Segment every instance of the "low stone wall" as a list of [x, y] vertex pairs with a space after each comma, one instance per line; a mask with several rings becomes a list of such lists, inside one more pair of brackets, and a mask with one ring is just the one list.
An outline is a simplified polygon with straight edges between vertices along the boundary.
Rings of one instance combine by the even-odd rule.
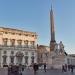
[[6, 68], [0, 68], [0, 75], [8, 75], [8, 68], [4, 67]]

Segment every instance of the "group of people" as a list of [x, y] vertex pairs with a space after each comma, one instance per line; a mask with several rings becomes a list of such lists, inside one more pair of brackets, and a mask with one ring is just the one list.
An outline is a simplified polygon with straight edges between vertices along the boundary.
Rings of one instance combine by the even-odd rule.
[[73, 74], [74, 65], [70, 65], [64, 64], [66, 65], [62, 65], [62, 72], [64, 72], [71, 71]]
[[[34, 75], [36, 73], [39, 68], [39, 64], [35, 63], [33, 65]], [[45, 73], [46, 71], [46, 63], [43, 64], [44, 68]]]
[[19, 66], [13, 65], [14, 66], [9, 66], [8, 69], [8, 75], [19, 75]]
[[[22, 75], [23, 72], [26, 67], [23, 65], [10, 65], [12, 66], [8, 66], [8, 75]], [[32, 66], [34, 73], [35, 75], [36, 73], [39, 69], [39, 64], [35, 63], [34, 62]], [[44, 68], [45, 73], [46, 71], [46, 64], [43, 64]], [[28, 67], [28, 69], [29, 69], [29, 68]]]
[[12, 65], [8, 67], [8, 75], [22, 75], [22, 71], [24, 71], [24, 66], [22, 65]]

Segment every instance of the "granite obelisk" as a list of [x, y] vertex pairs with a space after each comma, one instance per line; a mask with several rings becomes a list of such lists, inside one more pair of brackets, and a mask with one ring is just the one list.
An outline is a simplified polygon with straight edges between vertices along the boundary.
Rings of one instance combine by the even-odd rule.
[[54, 51], [56, 41], [55, 40], [55, 35], [54, 22], [54, 17], [52, 7], [51, 5], [50, 16], [50, 28], [51, 32], [50, 36], [51, 34], [50, 46], [50, 51]]

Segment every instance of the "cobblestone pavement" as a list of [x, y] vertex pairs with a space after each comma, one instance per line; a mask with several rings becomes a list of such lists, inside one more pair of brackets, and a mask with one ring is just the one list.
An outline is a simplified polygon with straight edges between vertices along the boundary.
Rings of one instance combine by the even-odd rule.
[[[25, 69], [22, 74], [22, 75], [75, 75], [75, 71], [74, 69], [74, 73], [68, 72], [70, 71], [66, 72], [62, 72], [61, 70], [47, 70], [46, 72], [43, 70], [38, 70], [36, 74], [34, 74], [34, 73], [33, 69]], [[7, 73], [2, 70], [1, 69], [0, 71], [1, 71], [0, 74], [1, 75], [7, 75]], [[12, 74], [11, 73], [11, 75], [12, 75]]]
[[70, 71], [66, 72], [62, 72], [61, 70], [47, 70], [45, 73], [44, 70], [38, 70], [36, 74], [34, 74], [33, 70], [31, 69], [27, 70], [29, 69], [25, 69], [23, 73], [23, 75], [71, 75], [75, 75], [75, 71], [74, 69], [74, 73], [68, 72]]
[[0, 68], [0, 75], [7, 75], [8, 73], [7, 68]]

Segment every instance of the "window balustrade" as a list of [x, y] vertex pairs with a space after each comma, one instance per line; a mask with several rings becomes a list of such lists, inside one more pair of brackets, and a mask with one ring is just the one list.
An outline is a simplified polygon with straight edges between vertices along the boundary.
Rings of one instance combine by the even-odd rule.
[[35, 46], [27, 45], [28, 46], [24, 45], [21, 46], [17, 45], [13, 46], [8, 46], [0, 45], [0, 48], [9, 49], [28, 49], [26, 48], [31, 49], [36, 49], [37, 48], [36, 44]]

